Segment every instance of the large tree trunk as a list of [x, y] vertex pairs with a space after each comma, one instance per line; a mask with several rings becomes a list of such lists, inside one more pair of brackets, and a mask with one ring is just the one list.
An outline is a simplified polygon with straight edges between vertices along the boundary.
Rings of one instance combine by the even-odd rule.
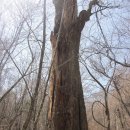
[[82, 30], [86, 21], [88, 21], [90, 16], [91, 16], [91, 10], [92, 6], [90, 4], [88, 11], [83, 10], [80, 14], [78, 18], [77, 15], [77, 1], [75, 0], [62, 0], [53, 0], [55, 7], [56, 16], [55, 17], [55, 23], [54, 32], [52, 32], [51, 36], [51, 40], [53, 52], [53, 57], [54, 57], [51, 77], [50, 84], [50, 101], [48, 114], [49, 128], [49, 129], [54, 130], [88, 130], [88, 129], [85, 106], [84, 102], [83, 93], [80, 74], [79, 63], [78, 58], [81, 33]]

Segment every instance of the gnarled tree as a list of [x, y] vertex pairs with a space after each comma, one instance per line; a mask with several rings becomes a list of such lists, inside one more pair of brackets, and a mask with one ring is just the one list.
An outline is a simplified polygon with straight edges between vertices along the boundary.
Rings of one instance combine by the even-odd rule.
[[50, 83], [50, 101], [48, 113], [49, 129], [54, 130], [88, 130], [87, 120], [84, 101], [80, 73], [78, 57], [79, 59], [79, 49], [81, 33], [82, 29], [84, 28], [85, 22], [89, 21], [90, 17], [92, 14], [91, 12], [92, 6], [98, 4], [98, 0], [94, 0], [89, 3], [89, 7], [88, 10], [82, 10], [78, 17], [77, 10], [77, 0], [53, 0], [53, 1], [55, 8], [55, 25], [54, 30], [51, 34], [51, 40], [53, 52], [52, 69], [52, 71]]

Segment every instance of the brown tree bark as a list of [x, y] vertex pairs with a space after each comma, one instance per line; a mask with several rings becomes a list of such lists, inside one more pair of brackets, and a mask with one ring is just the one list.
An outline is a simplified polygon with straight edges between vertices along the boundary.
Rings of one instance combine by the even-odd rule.
[[55, 8], [55, 23], [54, 32], [52, 32], [51, 36], [51, 40], [53, 52], [53, 61], [52, 72], [50, 82], [50, 101], [48, 113], [49, 129], [52, 130], [88, 130], [87, 120], [84, 100], [80, 74], [79, 63], [78, 59], [79, 57], [79, 49], [81, 33], [86, 21], [88, 21], [91, 15], [91, 12], [92, 6], [96, 4], [96, 0], [90, 2], [88, 11], [84, 10], [80, 12], [79, 16], [77, 16], [77, 0], [53, 0], [53, 1]]

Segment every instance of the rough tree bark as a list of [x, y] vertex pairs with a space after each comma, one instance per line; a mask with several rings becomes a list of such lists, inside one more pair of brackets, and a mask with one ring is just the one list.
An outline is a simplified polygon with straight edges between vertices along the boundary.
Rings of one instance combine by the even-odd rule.
[[53, 1], [55, 8], [55, 25], [54, 30], [51, 34], [51, 40], [53, 52], [53, 61], [52, 72], [50, 82], [50, 100], [48, 114], [48, 129], [53, 130], [88, 130], [87, 120], [85, 107], [82, 87], [80, 73], [78, 57], [79, 51], [81, 32], [85, 24], [89, 19], [91, 15], [91, 10], [93, 5], [97, 4], [97, 0], [94, 0], [90, 2], [88, 10], [84, 10], [80, 12], [79, 16], [77, 16], [77, 0], [53, 0]]

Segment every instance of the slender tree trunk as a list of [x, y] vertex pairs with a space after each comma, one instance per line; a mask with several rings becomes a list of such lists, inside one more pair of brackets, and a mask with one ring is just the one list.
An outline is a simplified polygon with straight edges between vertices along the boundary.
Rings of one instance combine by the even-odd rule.
[[82, 87], [80, 74], [79, 63], [78, 58], [81, 33], [86, 21], [88, 21], [90, 16], [91, 16], [91, 11], [92, 5], [96, 4], [91, 2], [90, 1], [89, 8], [86, 12], [86, 10], [81, 11], [81, 12], [78, 18], [77, 13], [77, 1], [75, 0], [53, 0], [53, 2], [55, 6], [55, 23], [54, 32], [52, 32], [51, 36], [51, 40], [53, 52], [53, 64], [51, 77], [50, 84], [50, 101], [48, 113], [49, 129], [54, 130], [88, 130], [87, 120], [85, 107]]
[[43, 7], [44, 11], [43, 18], [43, 38], [41, 52], [39, 64], [39, 66], [37, 78], [36, 84], [35, 88], [34, 93], [31, 99], [31, 103], [29, 108], [29, 112], [28, 113], [24, 123], [23, 126], [22, 130], [27, 130], [29, 126], [31, 120], [34, 116], [33, 122], [34, 120], [33, 126], [33, 130], [36, 130], [37, 129], [37, 125], [39, 118], [39, 116], [37, 120], [36, 118], [36, 113], [35, 109], [36, 111], [37, 100], [39, 89], [41, 81], [42, 71], [43, 61], [45, 48], [46, 38], [46, 0], [44, 0], [44, 4]]

